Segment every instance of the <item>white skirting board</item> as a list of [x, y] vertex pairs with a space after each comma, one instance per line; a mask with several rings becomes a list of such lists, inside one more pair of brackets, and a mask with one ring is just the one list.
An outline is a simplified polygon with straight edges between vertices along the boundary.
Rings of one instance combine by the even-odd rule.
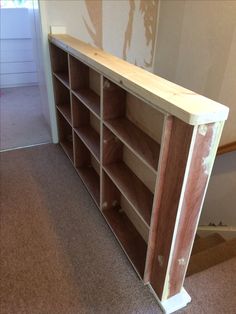
[[152, 287], [149, 285], [150, 290], [153, 294], [157, 300], [159, 305], [161, 308], [163, 312], [163, 313], [168, 314], [174, 313], [174, 312], [183, 308], [189, 303], [191, 302], [191, 298], [184, 288], [182, 288], [181, 292], [170, 298], [164, 301], [160, 301], [158, 297]]

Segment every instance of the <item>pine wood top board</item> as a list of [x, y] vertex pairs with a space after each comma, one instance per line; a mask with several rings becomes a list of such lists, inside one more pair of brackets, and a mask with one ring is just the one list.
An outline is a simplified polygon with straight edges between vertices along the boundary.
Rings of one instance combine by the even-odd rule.
[[138, 97], [167, 114], [175, 116], [187, 123], [191, 125], [197, 125], [226, 120], [228, 116], [229, 108], [221, 104], [180, 86], [129, 63], [101, 50], [68, 35], [64, 34], [57, 34], [55, 35], [49, 35], [49, 40], [54, 44], [76, 57], [100, 73]]

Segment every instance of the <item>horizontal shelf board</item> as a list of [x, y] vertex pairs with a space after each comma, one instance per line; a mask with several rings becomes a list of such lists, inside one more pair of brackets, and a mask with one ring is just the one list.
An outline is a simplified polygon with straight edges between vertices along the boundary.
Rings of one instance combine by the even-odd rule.
[[146, 255], [147, 249], [147, 245], [144, 240], [135, 228], [127, 216], [123, 211], [119, 211], [112, 209], [108, 210], [103, 210], [103, 214], [122, 247], [136, 270], [142, 279], [143, 278], [145, 265]]
[[109, 120], [105, 121], [105, 125], [125, 144], [155, 172], [157, 171], [158, 160], [160, 151], [160, 145], [156, 142], [150, 137], [126, 118], [118, 118], [120, 119]]
[[105, 171], [117, 187], [129, 202], [135, 209], [137, 213], [143, 220], [150, 227], [151, 211], [152, 213], [153, 194], [134, 173], [122, 162], [118, 162], [103, 167]]
[[85, 126], [81, 126], [78, 128], [74, 128], [74, 129], [76, 133], [87, 147], [93, 155], [98, 162], [100, 161], [100, 137], [99, 135], [91, 126], [87, 125]]
[[100, 96], [90, 89], [83, 89], [79, 90], [73, 91], [74, 95], [78, 97], [81, 102], [97, 116], [100, 117]]
[[95, 202], [98, 207], [100, 206], [100, 180], [99, 176], [93, 168], [88, 166], [86, 166], [82, 167], [76, 168], [77, 171], [82, 180]]
[[70, 125], [72, 124], [71, 119], [71, 115], [70, 104], [60, 104], [56, 106], [57, 108], [60, 112]]
[[72, 142], [64, 140], [63, 140], [61, 141], [60, 142], [60, 143], [63, 149], [72, 162], [73, 162], [73, 146]]
[[69, 77], [68, 73], [55, 73], [54, 71], [53, 75], [54, 74], [56, 78], [58, 78], [68, 89], [69, 87]]

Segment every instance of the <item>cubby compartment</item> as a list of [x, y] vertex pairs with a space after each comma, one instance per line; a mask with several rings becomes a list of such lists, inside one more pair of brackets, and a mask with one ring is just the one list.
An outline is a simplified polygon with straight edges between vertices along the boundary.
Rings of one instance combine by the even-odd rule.
[[147, 244], [143, 237], [137, 229], [135, 225], [136, 223], [130, 219], [131, 217], [126, 210], [126, 204], [125, 200], [122, 195], [113, 182], [105, 172], [103, 172], [102, 179], [102, 212], [108, 223], [123, 249], [133, 265], [135, 269], [141, 278], [143, 277], [147, 250]]
[[71, 124], [71, 110], [70, 97], [70, 93], [69, 89], [65, 86], [55, 77], [53, 79], [54, 89], [54, 93], [55, 103], [57, 108], [67, 121], [68, 122]]
[[73, 127], [75, 132], [80, 138], [98, 162], [100, 161], [100, 120], [90, 112], [86, 106], [77, 98], [72, 94], [72, 101], [73, 123]]
[[71, 88], [75, 96], [90, 110], [99, 117], [100, 115], [100, 83], [101, 77], [99, 73], [98, 73], [88, 66], [72, 56], [70, 56], [70, 70]]
[[100, 206], [100, 166], [96, 159], [93, 156], [85, 145], [77, 134], [78, 133], [74, 132], [74, 140], [75, 158], [74, 163], [76, 170], [95, 202], [98, 207]]
[[[110, 131], [107, 127], [103, 126], [103, 160], [102, 158], [103, 169], [134, 210], [146, 226], [149, 228], [150, 224], [154, 194], [153, 193], [155, 186], [156, 175], [151, 172], [149, 168], [144, 165], [137, 168], [131, 165], [137, 165], [137, 158], [118, 138], [114, 133]], [[148, 179], [143, 182], [143, 177]]]
[[50, 51], [51, 61], [52, 71], [55, 76], [64, 84], [67, 86], [69, 86], [69, 77], [68, 58], [68, 54], [63, 50], [51, 43], [50, 46]]
[[68, 122], [60, 112], [60, 111], [57, 110], [57, 117], [58, 127], [59, 137], [59, 141], [63, 149], [72, 162], [73, 162], [73, 143], [72, 128]]
[[158, 163], [164, 118], [164, 114], [163, 114], [149, 106], [141, 100], [104, 77], [103, 88], [103, 117], [105, 125], [125, 144], [153, 171], [156, 172]]

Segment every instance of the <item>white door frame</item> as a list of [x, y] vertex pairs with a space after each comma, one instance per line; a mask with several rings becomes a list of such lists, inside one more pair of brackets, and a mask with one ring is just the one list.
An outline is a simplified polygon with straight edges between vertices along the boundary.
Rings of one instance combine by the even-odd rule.
[[40, 42], [42, 56], [44, 73], [47, 90], [48, 105], [49, 111], [50, 124], [52, 139], [53, 143], [58, 143], [59, 139], [58, 140], [58, 135], [56, 117], [56, 112], [54, 98], [53, 90], [53, 86], [51, 72], [51, 68], [49, 51], [48, 44], [48, 27], [46, 15], [46, 7], [45, 5], [46, 1], [37, 0], [33, 0], [35, 5], [33, 7], [38, 8], [39, 12], [39, 17], [41, 32], [41, 38], [39, 38]]

